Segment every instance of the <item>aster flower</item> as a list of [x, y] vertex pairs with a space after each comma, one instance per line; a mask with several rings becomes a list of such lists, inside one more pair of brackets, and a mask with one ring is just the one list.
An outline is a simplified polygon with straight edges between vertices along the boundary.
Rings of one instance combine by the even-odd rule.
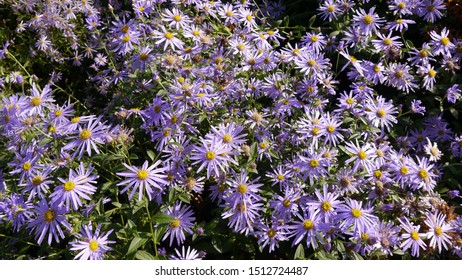
[[341, 10], [335, 0], [326, 0], [328, 1], [323, 1], [321, 6], [317, 9], [319, 12], [319, 14], [323, 20], [329, 19], [328, 20], [330, 23], [333, 19], [337, 20], [337, 16], [341, 13]]
[[156, 192], [163, 192], [164, 188], [163, 187], [168, 183], [165, 179], [168, 177], [164, 174], [167, 168], [165, 167], [156, 168], [163, 162], [159, 160], [152, 165], [148, 167], [148, 161], [146, 160], [141, 167], [137, 167], [128, 165], [124, 163], [124, 166], [129, 170], [125, 172], [121, 172], [115, 173], [119, 176], [127, 177], [128, 178], [117, 184], [117, 186], [128, 185], [120, 192], [122, 193], [127, 192], [129, 188], [133, 187], [129, 195], [129, 199], [132, 199], [136, 191], [138, 191], [138, 201], [141, 201], [145, 191], [149, 200], [152, 200]]
[[79, 235], [78, 233], [76, 236], [78, 240], [70, 243], [71, 247], [70, 250], [75, 251], [81, 251], [73, 259], [88, 260], [100, 260], [104, 259], [108, 251], [113, 250], [107, 245], [116, 242], [114, 241], [108, 240], [109, 235], [114, 231], [112, 230], [105, 232], [100, 232], [101, 224], [98, 225], [93, 233], [93, 227], [91, 223], [87, 225], [83, 225]]
[[270, 253], [279, 247], [279, 242], [288, 240], [287, 236], [288, 232], [288, 226], [279, 223], [278, 221], [274, 220], [271, 225], [267, 225], [266, 223], [262, 223], [258, 225], [259, 230], [255, 232], [258, 238], [257, 242], [261, 247], [262, 251], [266, 246], [269, 246], [269, 251]]
[[284, 189], [284, 196], [274, 193], [272, 198], [269, 202], [270, 206], [273, 210], [273, 216], [283, 220], [288, 221], [292, 218], [292, 216], [296, 214], [299, 208], [297, 201], [299, 200], [301, 195], [300, 191], [292, 188], [288, 187]]
[[193, 217], [194, 213], [192, 211], [189, 206], [183, 206], [181, 202], [176, 202], [173, 206], [169, 206], [164, 213], [172, 217], [173, 221], [169, 223], [169, 226], [162, 240], [163, 241], [170, 237], [169, 241], [169, 245], [172, 246], [173, 241], [176, 240], [177, 244], [180, 245], [184, 242], [186, 238], [185, 233], [193, 234], [192, 228], [195, 218]]
[[428, 137], [427, 138], [427, 145], [424, 146], [424, 150], [426, 154], [430, 157], [429, 160], [432, 161], [438, 161], [441, 157], [443, 155], [441, 151], [439, 149], [436, 142], [433, 143], [433, 145]]
[[421, 100], [417, 100], [413, 99], [411, 103], [411, 111], [414, 113], [416, 113], [424, 115], [425, 111], [425, 107], [420, 105], [422, 104], [422, 102]]
[[287, 228], [290, 230], [289, 237], [295, 237], [292, 243], [292, 247], [298, 244], [306, 237], [306, 245], [308, 248], [312, 246], [315, 250], [318, 246], [318, 242], [322, 242], [323, 238], [317, 227], [320, 221], [319, 216], [318, 218], [319, 209], [315, 209], [311, 207], [307, 207], [303, 212], [303, 214], [301, 215], [297, 213], [298, 220], [293, 222], [294, 223]]
[[[233, 229], [236, 232], [242, 233], [247, 236], [249, 233], [254, 232], [254, 226], [260, 217], [259, 211], [263, 210], [263, 204], [248, 199], [236, 204], [235, 207], [230, 207], [227, 211], [223, 212], [222, 217], [223, 219], [230, 218], [228, 223], [228, 227]], [[234, 201], [225, 196], [225, 208], [234, 205]]]
[[48, 232], [48, 243], [50, 246], [54, 238], [57, 243], [58, 242], [65, 237], [64, 233], [61, 228], [62, 226], [69, 231], [71, 230], [71, 226], [67, 221], [65, 216], [68, 212], [65, 207], [61, 207], [56, 203], [49, 203], [43, 198], [33, 210], [35, 215], [29, 220], [28, 224], [28, 228], [35, 232], [35, 238], [37, 239], [37, 243], [40, 245]]
[[93, 116], [89, 116], [85, 127], [79, 126], [78, 131], [74, 129], [73, 133], [79, 134], [69, 137], [72, 141], [66, 144], [63, 148], [64, 151], [67, 151], [76, 148], [76, 149], [72, 156], [74, 158], [78, 153], [78, 158], [82, 157], [85, 150], [90, 157], [93, 149], [98, 155], [100, 152], [96, 144], [103, 144], [107, 131], [107, 129], [105, 125], [101, 123], [101, 116], [97, 117]]
[[166, 21], [169, 25], [169, 26], [174, 28], [177, 29], [184, 28], [190, 24], [191, 23], [191, 19], [186, 15], [182, 13], [179, 9], [175, 8], [171, 10], [166, 9], [166, 11], [160, 15], [162, 15], [162, 21]]
[[426, 212], [426, 218], [425, 223], [429, 228], [427, 232], [427, 238], [430, 239], [429, 247], [434, 248], [438, 245], [438, 251], [441, 255], [442, 248], [448, 250], [448, 245], [450, 246], [452, 242], [451, 237], [448, 233], [452, 232], [453, 230], [452, 226], [446, 222], [446, 215], [442, 214], [443, 213], [436, 212], [431, 214]]
[[86, 200], [91, 200], [90, 195], [94, 194], [97, 188], [92, 184], [95, 184], [98, 177], [97, 175], [91, 175], [94, 168], [90, 166], [86, 171], [83, 162], [81, 162], [77, 173], [72, 170], [69, 171], [69, 176], [67, 179], [57, 178], [62, 184], [55, 188], [54, 192], [50, 196], [52, 204], [56, 202], [60, 206], [64, 205], [68, 210], [72, 206], [73, 209], [76, 210], [82, 205], [82, 198]]
[[32, 85], [32, 89], [30, 91], [31, 95], [29, 98], [29, 103], [27, 109], [26, 109], [29, 115], [39, 115], [43, 117], [45, 115], [44, 110], [44, 108], [49, 108], [54, 101], [52, 97], [52, 95], [51, 84], [47, 84], [43, 89], [41, 93], [34, 82]]
[[373, 126], [380, 127], [383, 131], [385, 127], [388, 131], [394, 123], [397, 123], [397, 118], [392, 114], [395, 114], [399, 111], [394, 107], [392, 102], [387, 102], [383, 97], [379, 96], [375, 99], [369, 99], [366, 106], [366, 113]]
[[207, 170], [207, 178], [210, 178], [211, 175], [219, 176], [220, 170], [226, 172], [229, 163], [238, 164], [235, 160], [228, 155], [231, 151], [231, 148], [226, 146], [220, 141], [214, 138], [211, 142], [204, 139], [201, 140], [201, 145], [196, 145], [191, 155], [192, 165], [201, 164], [197, 170], [199, 172], [206, 167]]
[[177, 38], [175, 33], [167, 31], [165, 27], [161, 25], [161, 31], [154, 30], [153, 33], [154, 38], [158, 39], [155, 43], [155, 45], [159, 45], [163, 43], [164, 45], [164, 51], [169, 47], [173, 50], [178, 49], [182, 49], [184, 43], [179, 39]]
[[432, 48], [434, 55], [438, 55], [441, 54], [445, 55], [450, 56], [451, 52], [455, 47], [455, 46], [450, 40], [448, 37], [449, 36], [449, 32], [450, 31], [445, 28], [444, 27], [440, 34], [439, 34], [435, 31], [434, 30], [430, 32], [430, 36], [432, 40], [431, 42]]
[[18, 194], [13, 193], [9, 196], [4, 196], [0, 202], [0, 223], [4, 217], [7, 222], [11, 221], [15, 232], [19, 232], [23, 225], [27, 224], [30, 220], [33, 215], [32, 208], [34, 207], [30, 201], [25, 201], [23, 196]]
[[378, 221], [378, 218], [372, 214], [373, 209], [369, 208], [362, 208], [362, 201], [359, 201], [348, 198], [345, 199], [345, 204], [342, 204], [337, 210], [338, 213], [335, 217], [336, 220], [342, 220], [340, 227], [344, 230], [348, 230], [353, 225], [353, 232], [365, 232], [371, 229], [375, 226]]
[[459, 84], [454, 84], [449, 88], [447, 89], [446, 94], [447, 101], [454, 104], [461, 98], [461, 91], [459, 88]]
[[379, 17], [375, 12], [375, 6], [374, 6], [369, 9], [368, 13], [366, 13], [364, 9], [360, 8], [357, 11], [356, 9], [356, 13], [353, 17], [353, 22], [354, 20], [356, 26], [359, 27], [361, 32], [365, 35], [372, 35], [372, 33], [377, 33], [377, 32], [384, 20]]
[[418, 1], [420, 5], [418, 6], [417, 10], [417, 14], [422, 17], [425, 20], [432, 23], [436, 20], [444, 16], [443, 15], [441, 11], [447, 10], [442, 0], [424, 0], [422, 1]]
[[324, 219], [324, 222], [328, 223], [333, 220], [333, 217], [337, 214], [336, 209], [343, 203], [337, 199], [340, 194], [335, 192], [328, 192], [328, 185], [324, 185], [323, 188], [323, 194], [316, 188], [315, 193], [317, 199], [309, 202], [306, 204], [313, 206], [315, 209], [319, 209], [319, 213], [320, 219]]
[[406, 232], [400, 236], [404, 239], [400, 245], [403, 249], [403, 251], [407, 251], [411, 247], [411, 255], [419, 258], [420, 248], [425, 250], [427, 246], [422, 239], [426, 237], [426, 233], [419, 233], [420, 225], [414, 225], [405, 217], [399, 219], [401, 224], [401, 228]]
[[434, 187], [436, 186], [436, 174], [434, 174], [432, 170], [434, 167], [434, 165], [429, 163], [427, 158], [421, 158], [417, 158], [418, 163], [411, 168], [412, 184], [412, 188], [417, 189], [424, 188], [428, 192], [432, 192]]
[[365, 143], [365, 145], [361, 147], [356, 139], [356, 145], [350, 142], [347, 142], [345, 147], [346, 151], [353, 155], [345, 162], [347, 164], [354, 161], [353, 172], [363, 168], [370, 173], [373, 168], [373, 160], [376, 156], [372, 149], [371, 143]]

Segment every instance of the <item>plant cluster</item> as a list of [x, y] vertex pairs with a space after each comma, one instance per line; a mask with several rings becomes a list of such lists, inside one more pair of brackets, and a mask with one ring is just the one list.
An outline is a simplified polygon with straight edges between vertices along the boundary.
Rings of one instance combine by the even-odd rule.
[[346, 0], [306, 1], [257, 1], [143, 0], [123, 1], [61, 0], [55, 1], [1, 0], [2, 28], [0, 32], [0, 257], [11, 259], [258, 259], [355, 259], [462, 258], [461, 176], [462, 128], [460, 124], [462, 39], [453, 36], [451, 23], [460, 20], [447, 7], [459, 7], [459, 1], [425, 0], [352, 1]]

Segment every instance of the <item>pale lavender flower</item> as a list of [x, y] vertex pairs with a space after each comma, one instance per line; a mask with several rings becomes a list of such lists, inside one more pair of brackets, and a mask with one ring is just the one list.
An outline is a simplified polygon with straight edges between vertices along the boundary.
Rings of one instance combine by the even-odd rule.
[[73, 259], [88, 260], [101, 260], [105, 257], [107, 252], [113, 250], [107, 245], [116, 242], [114, 241], [108, 240], [109, 235], [114, 231], [112, 230], [105, 232], [100, 232], [101, 226], [99, 223], [97, 227], [93, 233], [93, 227], [90, 222], [88, 225], [83, 225], [79, 235], [78, 233], [76, 236], [78, 240], [70, 243], [71, 247], [70, 250], [77, 251], [81, 251]]

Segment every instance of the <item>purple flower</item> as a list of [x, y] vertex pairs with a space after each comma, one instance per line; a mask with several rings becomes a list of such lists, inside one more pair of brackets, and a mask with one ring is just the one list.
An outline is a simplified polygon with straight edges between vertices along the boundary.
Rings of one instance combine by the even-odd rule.
[[298, 221], [294, 221], [293, 224], [288, 227], [290, 231], [290, 237], [295, 237], [292, 243], [292, 247], [298, 244], [306, 237], [306, 245], [308, 248], [312, 246], [315, 250], [318, 246], [318, 241], [322, 242], [323, 239], [317, 228], [320, 221], [318, 216], [319, 210], [312, 207], [308, 207], [304, 210], [302, 215], [296, 214], [299, 219]]
[[71, 230], [71, 226], [67, 221], [65, 215], [69, 212], [65, 207], [61, 207], [56, 203], [49, 203], [43, 198], [34, 208], [35, 216], [29, 220], [28, 227], [35, 231], [35, 238], [37, 239], [37, 243], [40, 245], [48, 232], [48, 244], [51, 245], [53, 238], [58, 242], [65, 237], [61, 227], [62, 226], [69, 231]]
[[405, 240], [401, 244], [403, 251], [407, 251], [411, 247], [411, 255], [417, 257], [419, 256], [419, 248], [426, 249], [427, 245], [426, 246], [425, 242], [421, 239], [426, 237], [426, 233], [419, 233], [420, 225], [414, 226], [406, 217], [402, 217], [404, 218], [399, 219], [402, 229], [406, 232], [400, 236]]
[[238, 163], [228, 154], [231, 152], [231, 148], [228, 146], [226, 146], [220, 141], [213, 137], [212, 141], [208, 141], [204, 139], [201, 140], [201, 145], [196, 145], [191, 158], [193, 165], [200, 164], [199, 169], [198, 167], [197, 172], [199, 172], [206, 167], [207, 170], [207, 178], [210, 178], [211, 175], [219, 176], [220, 170], [226, 172], [229, 162], [236, 164]]
[[108, 251], [113, 250], [107, 245], [116, 242], [108, 240], [108, 236], [112, 233], [113, 229], [107, 232], [100, 232], [101, 225], [99, 223], [94, 233], [91, 223], [87, 225], [83, 225], [79, 235], [77, 234], [78, 241], [70, 242], [71, 248], [69, 250], [80, 251], [75, 257], [74, 259], [87, 260], [99, 260], [103, 259]]
[[169, 223], [169, 226], [162, 240], [163, 241], [167, 239], [170, 235], [169, 245], [172, 246], [173, 241], [176, 240], [177, 244], [180, 245], [186, 240], [185, 233], [193, 234], [192, 228], [194, 220], [193, 213], [189, 206], [183, 206], [181, 202], [177, 202], [174, 206], [170, 206], [164, 213], [170, 216], [175, 220]]
[[345, 204], [338, 208], [338, 213], [335, 217], [336, 220], [343, 220], [339, 226], [344, 230], [348, 230], [353, 225], [353, 232], [358, 232], [362, 233], [374, 227], [374, 225], [378, 222], [378, 218], [371, 214], [373, 210], [369, 208], [362, 208], [362, 201], [359, 201], [348, 198], [345, 199]]
[[167, 167], [155, 168], [163, 162], [161, 160], [157, 161], [152, 165], [148, 168], [148, 161], [146, 160], [141, 167], [130, 166], [124, 163], [124, 166], [130, 171], [124, 172], [120, 172], [116, 174], [128, 178], [117, 184], [117, 186], [124, 185], [128, 185], [120, 192], [122, 193], [126, 192], [129, 188], [133, 187], [133, 188], [129, 195], [129, 199], [131, 200], [137, 190], [139, 192], [138, 201], [141, 201], [145, 190], [149, 200], [152, 200], [154, 194], [155, 197], [155, 192], [163, 192], [164, 188], [163, 188], [168, 182], [166, 181], [167, 175], [164, 174]]

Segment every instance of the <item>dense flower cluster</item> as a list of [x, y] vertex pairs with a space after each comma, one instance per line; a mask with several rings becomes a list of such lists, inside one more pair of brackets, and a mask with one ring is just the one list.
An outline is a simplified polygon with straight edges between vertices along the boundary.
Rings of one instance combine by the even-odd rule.
[[[242, 258], [271, 257], [286, 258], [388, 258], [393, 257], [462, 258], [462, 218], [459, 214], [461, 183], [462, 131], [457, 121], [461, 100], [461, 79], [462, 39], [454, 38], [448, 28], [440, 24], [448, 12], [443, 0], [346, 1], [342, 0], [312, 1], [316, 9], [307, 27], [290, 27], [286, 19], [278, 20], [290, 7], [279, 1], [171, 1], [158, 0], [110, 1], [108, 7], [98, 1], [6, 1], [0, 3], [0, 8], [7, 11], [18, 27], [0, 34], [4, 40], [0, 54], [0, 145], [0, 229], [42, 246], [27, 248], [32, 257], [48, 256], [55, 249], [58, 255], [82, 259], [121, 258], [155, 259]], [[26, 58], [55, 68], [36, 70], [21, 59], [19, 42], [30, 44]], [[73, 85], [76, 72], [83, 75], [85, 90]], [[65, 243], [66, 249], [54, 248], [55, 243]], [[6, 258], [16, 258], [19, 252], [5, 254]], [[45, 239], [51, 248], [42, 247]]]

